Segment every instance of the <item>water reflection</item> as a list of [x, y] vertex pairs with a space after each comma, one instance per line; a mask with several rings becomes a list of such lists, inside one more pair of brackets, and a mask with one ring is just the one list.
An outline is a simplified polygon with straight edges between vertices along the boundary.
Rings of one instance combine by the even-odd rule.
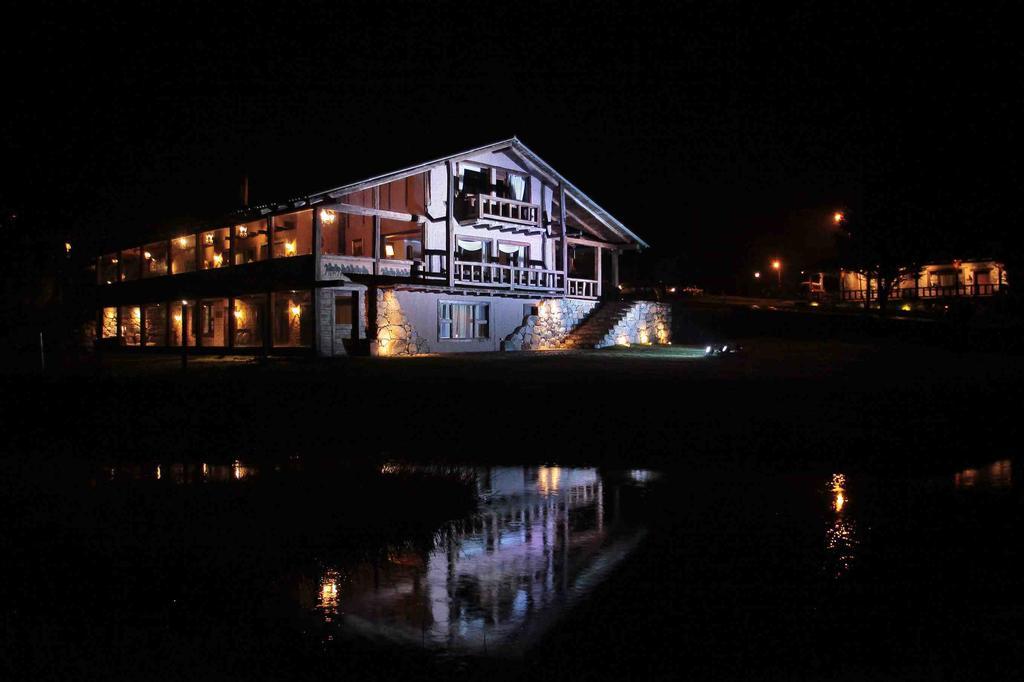
[[826, 560], [825, 569], [834, 578], [841, 578], [848, 573], [856, 557], [858, 544], [856, 521], [849, 516], [846, 475], [840, 473], [834, 473], [829, 482], [829, 491], [831, 495], [831, 505], [834, 516], [826, 529], [825, 536]]
[[958, 489], [985, 488], [1005, 489], [1011, 487], [1013, 483], [1012, 470], [1012, 460], [1004, 459], [992, 463], [982, 468], [968, 468], [953, 474], [953, 486]]
[[193, 463], [125, 463], [106, 468], [106, 478], [110, 481], [164, 481], [180, 484], [200, 482], [216, 482], [239, 481], [256, 476], [259, 472], [257, 467], [246, 465], [237, 459], [229, 464]]
[[[619, 496], [606, 493], [605, 482], [596, 469], [545, 467], [491, 467], [465, 470], [481, 501], [478, 513], [440, 529], [429, 549], [410, 547], [391, 548], [378, 558], [350, 565], [326, 567], [319, 579], [320, 595], [316, 608], [328, 623], [336, 619], [344, 630], [431, 647], [481, 652], [525, 646], [543, 630], [560, 609], [598, 583], [639, 541], [642, 531], [619, 523]], [[382, 470], [389, 474], [423, 468], [387, 464]], [[338, 584], [344, 574], [344, 589]]]

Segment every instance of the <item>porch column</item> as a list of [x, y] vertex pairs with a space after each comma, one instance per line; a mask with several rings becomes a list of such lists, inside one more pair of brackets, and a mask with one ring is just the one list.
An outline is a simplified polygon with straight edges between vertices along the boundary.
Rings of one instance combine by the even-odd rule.
[[619, 285], [619, 249], [615, 249], [611, 251], [611, 285], [617, 292]]
[[561, 268], [563, 272], [563, 294], [568, 295], [569, 288], [568, 281], [569, 268], [568, 267], [568, 253], [566, 213], [566, 198], [564, 185], [560, 183], [558, 187], [561, 234]]
[[454, 206], [455, 196], [454, 173], [453, 163], [450, 160], [446, 162], [447, 184], [446, 227], [446, 239], [447, 259], [446, 266], [448, 287], [454, 286], [454, 257], [455, 249], [454, 226]]
[[[375, 277], [379, 275], [380, 267], [381, 235], [381, 221], [380, 216], [375, 214], [373, 217], [373, 246], [374, 260], [373, 273]], [[380, 195], [380, 187], [376, 185], [373, 189], [373, 205], [374, 209], [379, 209]]]
[[596, 285], [596, 296], [601, 299], [602, 293], [602, 267], [603, 249], [598, 245], [595, 249], [595, 263]]

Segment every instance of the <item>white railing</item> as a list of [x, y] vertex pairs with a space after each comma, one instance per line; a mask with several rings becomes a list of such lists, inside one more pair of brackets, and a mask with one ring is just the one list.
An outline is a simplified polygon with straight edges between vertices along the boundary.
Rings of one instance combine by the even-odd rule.
[[539, 226], [538, 217], [540, 208], [538, 205], [511, 199], [482, 194], [478, 195], [467, 195], [471, 215], [480, 220], [496, 220], [514, 223]]
[[597, 289], [598, 282], [595, 280], [572, 278], [568, 278], [568, 296], [596, 298], [598, 296]]
[[455, 260], [453, 280], [457, 283], [516, 289], [559, 291], [564, 288], [564, 274], [560, 271], [504, 265], [493, 263], [474, 263]]

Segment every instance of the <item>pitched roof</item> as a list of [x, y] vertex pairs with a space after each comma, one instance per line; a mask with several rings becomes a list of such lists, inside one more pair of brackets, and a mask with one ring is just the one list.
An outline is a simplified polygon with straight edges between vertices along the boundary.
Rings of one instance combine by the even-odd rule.
[[593, 231], [612, 241], [632, 242], [646, 249], [648, 244], [548, 164], [516, 137], [513, 137], [486, 145], [470, 149], [391, 172], [308, 195], [298, 200], [312, 204], [407, 177], [449, 161], [458, 161], [483, 153], [502, 151], [509, 151], [511, 155], [528, 167], [542, 175], [552, 185], [563, 185], [569, 198], [567, 205], [574, 203], [583, 207], [593, 219], [576, 214], [572, 216]]

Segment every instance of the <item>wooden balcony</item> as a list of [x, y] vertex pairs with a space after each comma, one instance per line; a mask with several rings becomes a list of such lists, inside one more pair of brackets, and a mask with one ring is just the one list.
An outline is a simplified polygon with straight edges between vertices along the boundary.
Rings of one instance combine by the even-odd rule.
[[564, 275], [561, 271], [487, 263], [475, 263], [456, 260], [454, 264], [454, 283], [462, 285], [472, 285], [517, 290], [553, 292], [564, 290]]
[[483, 194], [468, 194], [464, 197], [466, 209], [465, 218], [483, 221], [495, 221], [539, 227], [540, 207], [535, 204]]

